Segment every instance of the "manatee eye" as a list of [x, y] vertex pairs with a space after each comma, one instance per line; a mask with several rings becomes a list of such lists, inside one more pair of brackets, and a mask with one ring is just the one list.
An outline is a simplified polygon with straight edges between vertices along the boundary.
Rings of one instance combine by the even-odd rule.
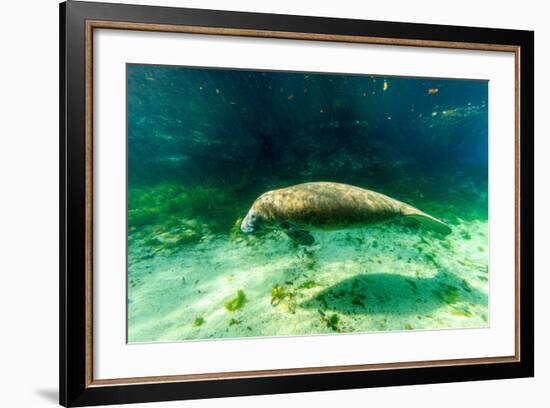
[[256, 215], [255, 214], [251, 214], [251, 220], [255, 221], [254, 220], [256, 219]]

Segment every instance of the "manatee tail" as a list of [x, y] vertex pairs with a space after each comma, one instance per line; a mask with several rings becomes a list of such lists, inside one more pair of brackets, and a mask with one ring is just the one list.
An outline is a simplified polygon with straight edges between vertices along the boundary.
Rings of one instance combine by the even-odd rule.
[[437, 232], [444, 235], [448, 235], [452, 232], [451, 228], [444, 222], [421, 211], [412, 207], [405, 210], [403, 216], [407, 219], [411, 219], [419, 223], [421, 227]]

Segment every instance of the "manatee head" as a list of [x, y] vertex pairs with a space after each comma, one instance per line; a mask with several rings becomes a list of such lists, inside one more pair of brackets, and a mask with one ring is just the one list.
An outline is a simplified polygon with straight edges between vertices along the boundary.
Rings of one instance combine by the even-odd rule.
[[240, 227], [243, 233], [252, 233], [258, 231], [260, 228], [260, 218], [255, 209], [251, 208], [243, 220]]

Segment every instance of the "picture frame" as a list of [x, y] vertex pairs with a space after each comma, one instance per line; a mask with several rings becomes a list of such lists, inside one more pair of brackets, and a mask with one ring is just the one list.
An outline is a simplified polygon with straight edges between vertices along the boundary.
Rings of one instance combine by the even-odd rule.
[[[534, 376], [534, 45], [534, 32], [528, 31], [373, 21], [130, 5], [68, 1], [60, 5], [60, 402], [65, 406], [80, 406], [314, 391], [526, 377]], [[328, 43], [335, 47], [345, 44], [365, 44], [383, 47], [404, 47], [408, 49], [482, 51], [493, 53], [509, 53], [514, 58], [514, 161], [508, 170], [513, 172], [514, 210], [514, 263], [514, 295], [509, 299], [514, 309], [514, 353], [502, 356], [438, 359], [314, 366], [291, 365], [286, 368], [224, 371], [176, 375], [129, 375], [122, 378], [96, 378], [94, 371], [94, 353], [98, 353], [96, 319], [106, 315], [93, 313], [98, 294], [94, 289], [94, 246], [98, 244], [94, 226], [94, 167], [99, 164], [94, 148], [94, 111], [99, 108], [94, 97], [94, 35], [99, 30], [114, 30], [122, 32], [163, 33], [210, 36], [224, 38], [247, 38]]]

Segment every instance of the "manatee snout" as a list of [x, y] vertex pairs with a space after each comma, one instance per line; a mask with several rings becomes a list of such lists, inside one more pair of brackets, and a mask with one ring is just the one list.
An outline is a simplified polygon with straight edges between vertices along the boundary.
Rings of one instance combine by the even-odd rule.
[[247, 214], [243, 220], [241, 224], [240, 228], [243, 233], [252, 233], [256, 231], [257, 231], [259, 222], [258, 217], [254, 210], [251, 209]]

